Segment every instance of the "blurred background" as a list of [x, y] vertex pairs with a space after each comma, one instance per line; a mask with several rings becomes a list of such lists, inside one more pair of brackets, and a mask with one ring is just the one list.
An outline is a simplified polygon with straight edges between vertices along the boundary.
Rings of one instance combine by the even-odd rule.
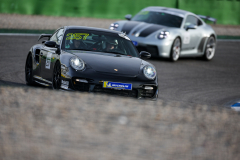
[[216, 18], [218, 24], [231, 25], [240, 25], [240, 0], [180, 0], [115, 0], [52, 0], [1, 0], [0, 5], [0, 13], [16, 14], [37, 15], [57, 16], [76, 17], [89, 17], [96, 18], [119, 19], [123, 19], [126, 14], [130, 14], [134, 15], [142, 9], [148, 6], [162, 6], [181, 9], [193, 12], [193, 13], [198, 14], [209, 16]]

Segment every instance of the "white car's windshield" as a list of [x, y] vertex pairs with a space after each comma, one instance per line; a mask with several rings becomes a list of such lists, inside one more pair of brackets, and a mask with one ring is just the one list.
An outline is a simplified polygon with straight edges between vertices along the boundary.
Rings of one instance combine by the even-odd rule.
[[62, 43], [62, 49], [69, 50], [84, 50], [98, 52], [103, 52], [117, 54], [129, 56], [138, 57], [138, 52], [132, 43], [128, 38], [124, 38], [124, 35], [111, 33], [107, 32], [103, 32], [91, 30], [75, 29], [70, 29], [65, 32], [65, 34]]
[[182, 23], [183, 18], [176, 15], [174, 15], [162, 12], [145, 11], [141, 11], [141, 12], [137, 14], [137, 15], [132, 18], [132, 21], [138, 21], [150, 23], [172, 27], [180, 28]]

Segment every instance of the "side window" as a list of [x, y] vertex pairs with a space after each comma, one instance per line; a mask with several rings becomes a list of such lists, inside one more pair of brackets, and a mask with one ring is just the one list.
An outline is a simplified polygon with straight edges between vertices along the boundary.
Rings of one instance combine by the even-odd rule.
[[58, 29], [60, 30], [56, 31], [50, 39], [50, 41], [54, 41], [59, 45], [60, 44], [63, 37], [63, 31], [65, 30], [61, 29]]
[[187, 16], [184, 26], [185, 27], [190, 25], [194, 25], [198, 26], [198, 19], [194, 16], [190, 15], [188, 16]]
[[198, 26], [201, 26], [202, 24], [202, 22], [199, 18], [198, 20]]

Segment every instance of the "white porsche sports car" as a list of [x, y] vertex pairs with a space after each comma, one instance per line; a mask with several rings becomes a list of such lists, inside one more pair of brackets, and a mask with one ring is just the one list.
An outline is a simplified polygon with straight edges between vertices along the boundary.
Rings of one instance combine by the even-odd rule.
[[177, 61], [181, 57], [202, 57], [207, 60], [211, 60], [214, 56], [216, 47], [216, 40], [217, 36], [211, 26], [206, 24], [203, 20], [208, 20], [216, 23], [216, 19], [207, 16], [197, 15], [193, 13], [186, 11], [178, 9], [162, 7], [147, 7], [142, 10], [132, 18], [131, 14], [124, 17], [128, 20], [117, 21], [117, 22], [111, 24], [109, 29], [114, 30], [121, 31], [127, 34], [139, 51], [146, 51], [151, 53], [152, 57], [161, 57], [168, 58], [172, 61]]

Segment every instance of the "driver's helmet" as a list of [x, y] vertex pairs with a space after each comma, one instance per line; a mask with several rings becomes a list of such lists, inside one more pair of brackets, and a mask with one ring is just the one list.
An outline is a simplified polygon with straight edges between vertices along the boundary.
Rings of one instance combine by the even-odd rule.
[[72, 42], [75, 43], [79, 42], [80, 44], [80, 40], [73, 39]]
[[[81, 41], [79, 40], [73, 39], [72, 42], [73, 48], [80, 47], [81, 43]], [[76, 45], [76, 46], [75, 47], [75, 45]]]
[[114, 49], [116, 49], [117, 44], [118, 46], [117, 40], [112, 38], [108, 38], [106, 41], [108, 46], [109, 45], [114, 46]]

